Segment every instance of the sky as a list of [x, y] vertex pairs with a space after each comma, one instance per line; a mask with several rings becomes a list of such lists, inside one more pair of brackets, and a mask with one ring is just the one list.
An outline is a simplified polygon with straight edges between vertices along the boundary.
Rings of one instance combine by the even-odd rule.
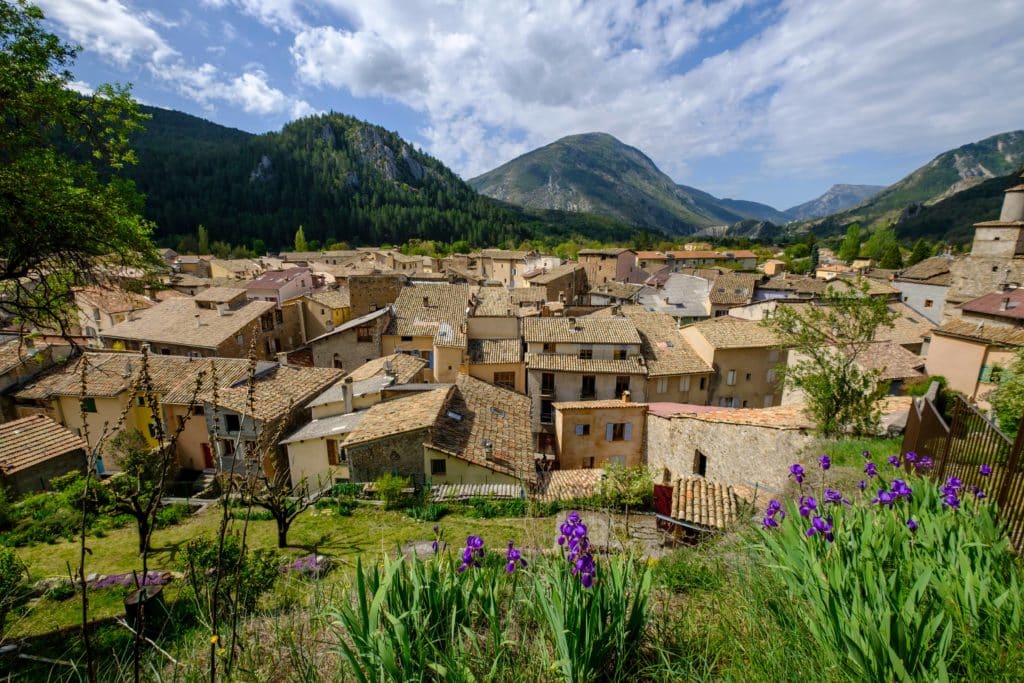
[[221, 124], [257, 133], [276, 130], [295, 118], [332, 110], [392, 129], [467, 179], [566, 135], [601, 130], [644, 152], [675, 181], [725, 197], [759, 201], [783, 209], [818, 196], [835, 183], [890, 184], [947, 149], [1024, 126], [1024, 1], [1012, 0], [518, 0], [34, 0], [46, 13], [48, 29], [82, 48], [74, 68], [74, 87], [85, 93], [103, 82], [129, 83], [142, 103], [184, 111]]

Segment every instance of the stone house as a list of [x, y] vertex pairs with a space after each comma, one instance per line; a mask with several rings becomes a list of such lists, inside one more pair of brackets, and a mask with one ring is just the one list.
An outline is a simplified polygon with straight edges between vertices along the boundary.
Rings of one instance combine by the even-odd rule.
[[53, 344], [30, 337], [16, 337], [0, 343], [0, 423], [7, 419], [13, 419], [15, 412], [12, 400], [7, 394], [16, 390], [28, 383], [58, 362], [66, 359], [72, 354], [72, 347], [67, 344]]
[[363, 274], [350, 276], [347, 280], [352, 317], [359, 317], [392, 305], [404, 289], [406, 279], [403, 275], [381, 273], [383, 274]]
[[537, 472], [532, 450], [528, 398], [459, 373], [454, 384], [375, 405], [366, 412], [359, 424], [347, 437], [344, 443], [352, 481], [372, 481], [381, 475], [390, 472], [411, 478], [417, 484], [515, 484], [532, 489], [537, 483]]
[[250, 259], [214, 259], [209, 262], [210, 266], [210, 277], [215, 278], [220, 278], [236, 280], [252, 280], [260, 276], [265, 271], [264, 267], [258, 260]]
[[98, 338], [117, 324], [130, 319], [139, 312], [150, 308], [154, 305], [153, 301], [141, 295], [125, 291], [115, 287], [90, 286], [74, 289], [73, 294], [75, 306], [77, 310], [78, 327], [82, 335], [88, 337], [95, 346], [102, 346]]
[[707, 404], [725, 407], [767, 407], [780, 405], [782, 396], [781, 388], [776, 379], [776, 367], [786, 361], [786, 352], [778, 349], [779, 340], [769, 329], [754, 321], [727, 316], [714, 318], [683, 328], [680, 333], [700, 358], [714, 369], [714, 373], [707, 385]]
[[509, 288], [524, 286], [523, 274], [527, 271], [526, 262], [530, 252], [498, 249], [483, 249], [478, 253], [480, 273], [489, 280], [501, 283], [504, 287]]
[[214, 258], [209, 255], [178, 255], [174, 261], [171, 269], [175, 272], [190, 275], [201, 278], [211, 278], [210, 262]]
[[953, 318], [933, 330], [925, 367], [928, 375], [940, 375], [947, 379], [949, 387], [960, 392], [983, 407], [987, 407], [986, 395], [996, 386], [1000, 369], [1009, 367], [1012, 363], [1016, 353], [1024, 344], [1024, 327], [1007, 325], [981, 318], [969, 319]]
[[322, 286], [322, 281], [314, 275], [308, 267], [296, 267], [280, 271], [268, 271], [244, 285], [247, 297], [252, 300], [267, 301], [273, 302], [280, 308], [285, 301], [292, 300], [309, 293]]
[[618, 282], [611, 282], [594, 286], [588, 293], [588, 304], [594, 306], [603, 306], [623, 304], [633, 304], [638, 303], [638, 299], [645, 286], [641, 284]]
[[345, 370], [351, 370], [374, 358], [381, 356], [383, 335], [392, 321], [392, 312], [390, 307], [384, 307], [368, 314], [352, 319], [317, 337], [312, 338], [309, 343], [313, 356], [313, 364], [317, 367], [332, 367]]
[[947, 295], [951, 281], [951, 273], [952, 257], [943, 255], [929, 258], [898, 272], [891, 284], [900, 292], [901, 301], [936, 325], [941, 323]]
[[546, 301], [555, 302], [560, 302], [570, 305], [582, 303], [583, 298], [588, 290], [588, 276], [584, 267], [576, 263], [567, 263], [547, 270], [543, 269], [533, 271], [524, 275], [524, 281], [529, 288], [542, 290]]
[[405, 286], [394, 304], [394, 315], [382, 339], [382, 354], [387, 355], [394, 353], [407, 353], [427, 360], [427, 379], [431, 381], [452, 382], [465, 362], [467, 319], [472, 306], [470, 286], [445, 283], [413, 283]]
[[324, 334], [347, 322], [351, 317], [351, 309], [347, 287], [342, 289], [321, 291], [304, 295], [300, 299], [302, 306], [302, 336], [305, 341], [311, 340]]
[[584, 268], [590, 287], [612, 281], [629, 281], [629, 277], [636, 265], [636, 252], [623, 248], [609, 248], [607, 249], [584, 249], [579, 251], [578, 256], [579, 262]]
[[634, 324], [625, 318], [603, 317], [543, 317], [523, 319], [523, 336], [526, 348], [527, 392], [532, 403], [533, 431], [538, 433], [538, 451], [552, 454], [555, 447], [554, 428], [554, 403], [590, 400], [617, 399], [628, 391], [633, 399], [642, 402], [645, 396], [646, 368], [641, 353], [642, 340]]
[[557, 465], [559, 469], [578, 469], [601, 468], [608, 464], [615, 464], [631, 467], [644, 465], [645, 428], [647, 404], [628, 401], [628, 395], [623, 399], [592, 401], [554, 402], [553, 407], [555, 413], [554, 430], [557, 446]]
[[274, 302], [247, 299], [245, 290], [226, 287], [214, 287], [201, 292], [194, 297], [169, 299], [111, 328], [101, 337], [105, 347], [139, 351], [143, 343], [148, 343], [154, 355], [183, 355], [197, 357], [220, 357], [243, 358], [248, 356], [250, 345], [254, 343], [257, 355], [260, 359], [273, 359], [278, 352], [291, 350], [302, 343], [300, 318], [301, 306], [296, 302], [289, 302], [279, 308]]
[[85, 472], [87, 445], [83, 439], [45, 415], [35, 415], [0, 424], [0, 487], [7, 489], [16, 496], [50, 488], [50, 480], [73, 471]]

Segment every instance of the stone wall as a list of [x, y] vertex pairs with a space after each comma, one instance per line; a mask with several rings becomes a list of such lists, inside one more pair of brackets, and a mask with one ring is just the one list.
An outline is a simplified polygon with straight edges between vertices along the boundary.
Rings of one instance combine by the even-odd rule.
[[[660, 417], [649, 413], [647, 421], [647, 464], [656, 481], [671, 481], [694, 474], [698, 469], [699, 453], [706, 457], [705, 478], [737, 487], [745, 495], [751, 495], [755, 489], [774, 495], [786, 487], [789, 466], [797, 461], [815, 438], [808, 429], [786, 429], [705, 421], [691, 416]], [[669, 477], [663, 477], [666, 469]]]
[[84, 473], [85, 469], [85, 455], [84, 450], [78, 449], [67, 453], [50, 458], [42, 462], [8, 476], [0, 475], [0, 483], [11, 490], [16, 495], [50, 489], [50, 479], [77, 470]]
[[424, 470], [424, 443], [428, 437], [426, 428], [364, 443], [346, 447], [350, 471], [350, 479], [354, 482], [372, 482], [385, 473], [393, 473], [411, 478], [415, 484], [421, 484], [425, 481]]
[[950, 266], [951, 286], [947, 295], [944, 313], [945, 319], [961, 318], [961, 310], [957, 304], [982, 296], [996, 290], [1005, 282], [1024, 284], [1024, 257], [1008, 258], [978, 256], [973, 254], [952, 262]]
[[314, 366], [319, 367], [334, 367], [350, 372], [368, 361], [382, 356], [382, 336], [390, 320], [390, 314], [384, 314], [368, 323], [372, 326], [371, 340], [367, 342], [358, 342], [358, 329], [354, 327], [344, 331], [338, 332], [311, 344]]
[[367, 275], [354, 275], [348, 278], [348, 287], [350, 295], [351, 317], [356, 318], [394, 303], [402, 290], [406, 277], [396, 274], [369, 274]]

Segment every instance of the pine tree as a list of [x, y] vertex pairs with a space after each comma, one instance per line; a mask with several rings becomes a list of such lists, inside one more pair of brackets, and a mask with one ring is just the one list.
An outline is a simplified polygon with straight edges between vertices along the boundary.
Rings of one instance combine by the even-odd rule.
[[927, 258], [931, 255], [931, 250], [924, 238], [920, 238], [916, 242], [911, 253], [908, 258], [906, 264], [908, 265], [913, 265]]
[[899, 244], [894, 241], [889, 243], [885, 246], [885, 250], [879, 262], [879, 267], [885, 269], [898, 269], [903, 267], [903, 260]]

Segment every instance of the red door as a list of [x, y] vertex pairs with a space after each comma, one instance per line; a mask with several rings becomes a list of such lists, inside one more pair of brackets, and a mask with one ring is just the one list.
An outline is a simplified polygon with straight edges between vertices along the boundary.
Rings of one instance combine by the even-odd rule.
[[203, 452], [204, 464], [205, 468], [209, 469], [213, 469], [215, 467], [213, 455], [211, 445], [208, 443], [202, 443], [201, 446]]

